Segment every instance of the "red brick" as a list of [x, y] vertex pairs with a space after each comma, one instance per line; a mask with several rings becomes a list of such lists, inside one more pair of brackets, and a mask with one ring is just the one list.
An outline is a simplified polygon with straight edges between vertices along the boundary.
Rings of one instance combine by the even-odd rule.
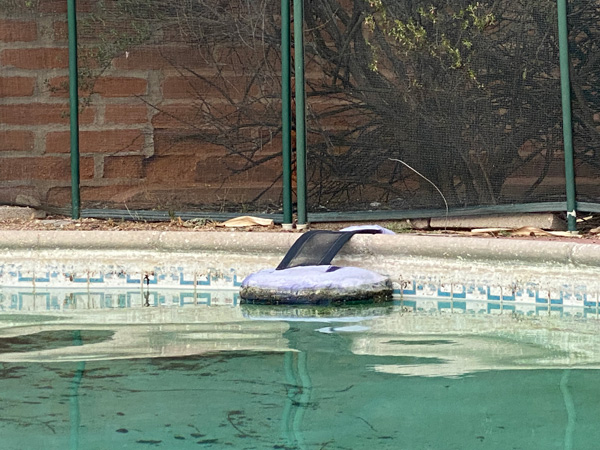
[[[99, 203], [108, 207], [123, 208], [124, 202], [129, 209], [145, 209], [168, 206], [174, 209], [184, 209], [191, 206], [208, 205], [215, 207], [220, 207], [224, 201], [233, 204], [247, 202], [263, 192], [261, 199], [267, 202], [277, 202], [281, 194], [281, 184], [276, 184], [265, 193], [264, 191], [268, 186], [263, 183], [239, 185], [192, 186], [188, 187], [176, 186], [171, 183], [147, 185], [133, 181], [128, 184], [123, 183], [104, 186], [81, 186], [81, 198], [83, 203], [92, 202], [96, 208]], [[67, 206], [70, 201], [70, 187], [61, 187], [51, 188], [48, 193], [47, 202], [54, 205]]]
[[[263, 183], [253, 186], [246, 184], [242, 186], [235, 186], [220, 183], [211, 186], [201, 185], [193, 185], [186, 187], [176, 186], [172, 184], [143, 186], [145, 188], [139, 188], [137, 194], [133, 191], [128, 192], [126, 197], [122, 195], [114, 197], [127, 201], [127, 205], [131, 209], [137, 208], [144, 209], [160, 207], [164, 209], [166, 204], [170, 209], [179, 210], [184, 210], [191, 207], [196, 208], [202, 204], [215, 210], [227, 205], [238, 205], [238, 210], [244, 204], [255, 198], [269, 187]], [[261, 198], [266, 203], [272, 203], [277, 201], [281, 194], [281, 185], [268, 190]]]
[[163, 182], [180, 183], [193, 182], [195, 177], [195, 171], [196, 161], [189, 156], [153, 156], [144, 160], [145, 175], [148, 182], [159, 183]]
[[[90, 80], [87, 84], [80, 83], [79, 88], [80, 95], [89, 95], [92, 93], [96, 93], [104, 97], [128, 97], [147, 94], [147, 82], [145, 79], [132, 77], [102, 77], [95, 80]], [[62, 76], [50, 79], [47, 84], [51, 92], [51, 96], [58, 97], [68, 97], [69, 82], [68, 77]]]
[[194, 180], [197, 182], [206, 184], [223, 182], [228, 176], [232, 175], [231, 169], [229, 168], [227, 159], [220, 157], [212, 157], [197, 163], [195, 167], [195, 175]]
[[128, 52], [121, 55], [113, 61], [113, 66], [119, 69], [156, 70], [172, 68], [206, 68], [211, 67], [209, 61], [205, 55], [196, 47], [182, 45], [180, 46], [154, 46], [148, 47], [140, 46], [132, 49]]
[[134, 69], [141, 70], [159, 70], [173, 66], [161, 55], [161, 49], [154, 47], [150, 48], [146, 47], [136, 47], [113, 60], [113, 66], [119, 69], [123, 69], [130, 70]]
[[[182, 68], [196, 70], [215, 70], [215, 66], [224, 71], [242, 73], [249, 68], [263, 66], [265, 55], [261, 48], [251, 51], [246, 47], [235, 48], [224, 46], [212, 49], [210, 53], [204, 51], [201, 46], [183, 45], [144, 46], [136, 47], [121, 55], [113, 61], [114, 68], [123, 69], [156, 70], [172, 68]], [[270, 52], [268, 57], [273, 68], [281, 64], [276, 52]]]
[[34, 146], [34, 136], [32, 132], [26, 131], [10, 131], [0, 131], [0, 151], [15, 151], [20, 152], [31, 151]]
[[108, 157], [104, 158], [104, 178], [127, 178], [142, 179], [142, 164], [144, 157], [142, 156], [118, 156], [114, 157]]
[[[577, 160], [576, 165], [577, 183], [579, 184], [580, 180], [587, 179], [596, 179], [596, 183], [599, 174], [598, 169], [594, 164], [587, 161], [584, 162], [580, 160]], [[564, 173], [564, 166], [563, 164], [562, 172]]]
[[[45, 0], [40, 2], [40, 4], [37, 9], [39, 12], [48, 13], [67, 13], [67, 0]], [[93, 9], [94, 3], [97, 3], [97, 0], [77, 0], [77, 12], [83, 12], [81, 13], [91, 12]]]
[[[263, 66], [274, 67], [280, 66], [280, 59], [278, 53], [271, 51], [267, 53], [257, 44], [252, 52], [240, 42], [240, 47], [236, 47], [224, 45], [214, 49], [208, 57], [212, 65], [218, 65], [221, 70], [242, 73], [242, 72], [249, 73], [248, 69], [263, 67]], [[185, 55], [174, 54], [170, 59], [183, 67], [189, 67], [185, 59]], [[198, 49], [194, 50], [199, 53]]]
[[34, 22], [11, 20], [0, 20], [0, 42], [28, 42], [35, 41], [37, 37], [37, 24]]
[[126, 77], [101, 77], [94, 83], [94, 92], [99, 94], [104, 97], [127, 97], [139, 95], [143, 95], [147, 93], [147, 80], [142, 78]]
[[[21, 103], [19, 104], [0, 105], [0, 124], [17, 125], [69, 124], [69, 106], [66, 104], [55, 104], [35, 103], [25, 104]], [[88, 124], [94, 121], [95, 113], [95, 109], [92, 107], [86, 107], [79, 115], [79, 120], [80, 124]]]
[[327, 100], [320, 101], [309, 101], [310, 110], [320, 119], [320, 125], [326, 129], [348, 129], [349, 126], [361, 126], [373, 119], [373, 114], [369, 111], [359, 108], [349, 108], [350, 103], [345, 101]]
[[189, 103], [181, 103], [183, 104], [170, 105], [166, 106], [158, 105], [158, 113], [152, 118], [152, 125], [156, 128], [177, 128], [179, 129], [187, 127], [192, 128], [196, 126], [200, 127], [203, 123], [205, 121], [201, 110], [199, 106]]
[[144, 104], [141, 105], [137, 104], [114, 104], [110, 105], [106, 105], [105, 109], [104, 118], [105, 122], [111, 124], [140, 124], [148, 122], [148, 106]]
[[35, 86], [35, 79], [30, 77], [5, 77], [0, 79], [0, 97], [24, 97], [33, 95]]
[[100, 69], [100, 62], [98, 58], [98, 48], [87, 47], [78, 47], [78, 63], [79, 67], [89, 69]]
[[[46, 154], [63, 153], [70, 153], [70, 133], [67, 131], [63, 131], [61, 132], [51, 132], [46, 134], [45, 151]], [[80, 138], [82, 133], [80, 132]]]
[[65, 21], [56, 21], [52, 24], [53, 32], [54, 42], [61, 42], [68, 41], [68, 23]]
[[[102, 77], [95, 80], [91, 79], [79, 84], [79, 96], [89, 96], [92, 92], [108, 98], [125, 97], [132, 97], [146, 94], [147, 90], [147, 82], [144, 78], [126, 77]], [[67, 76], [60, 76], [48, 80], [47, 84], [51, 97], [68, 97], [69, 93], [69, 80]]]
[[164, 79], [162, 86], [163, 97], [167, 99], [176, 99], [189, 98], [196, 96], [196, 92], [203, 87], [202, 81], [196, 81], [191, 77], [171, 76]]
[[43, 13], [67, 13], [67, 0], [46, 0], [42, 1], [38, 7], [39, 11]]
[[[96, 207], [98, 202], [110, 205], [114, 205], [117, 203], [114, 199], [119, 198], [126, 198], [140, 191], [140, 187], [136, 187], [136, 183], [128, 184], [120, 184], [117, 185], [113, 184], [106, 186], [89, 186], [81, 185], [80, 194], [82, 202], [94, 202]], [[64, 206], [70, 204], [71, 194], [71, 187], [55, 187], [48, 190], [47, 203], [59, 206]], [[134, 208], [136, 207], [128, 203], [128, 207]], [[123, 207], [122, 202], [118, 202]]]
[[51, 206], [57, 206], [59, 207], [70, 206], [71, 198], [71, 187], [54, 187], [49, 189], [47, 194], [45, 203]]
[[[94, 178], [95, 170], [95, 163], [93, 157], [86, 157], [84, 156], [79, 158], [80, 170], [80, 178], [83, 180], [88, 180]], [[70, 164], [69, 167], [70, 169]]]
[[0, 54], [0, 65], [25, 69], [59, 69], [68, 67], [68, 48], [34, 48], [32, 49], [9, 49], [3, 50]]
[[[516, 170], [512, 171], [511, 178], [521, 178], [536, 177], [545, 170], [547, 170], [546, 177], [557, 177], [564, 176], [565, 170], [564, 165], [565, 161], [563, 156], [559, 154], [560, 155], [555, 155], [547, 168], [545, 167], [547, 162], [545, 157], [540, 155], [533, 158], [527, 164], [519, 166]], [[577, 171], [578, 178], [582, 174], [580, 171], [580, 167], [578, 164]]]
[[81, 197], [83, 201], [103, 202], [106, 204], [119, 204], [122, 208], [124, 202], [128, 208], [130, 204], [128, 201], [133, 197], [146, 190], [145, 186], [140, 187], [139, 182], [134, 181], [129, 184], [120, 183], [118, 186], [113, 184], [105, 186], [83, 186], [81, 190]]
[[45, 0], [41, 2], [38, 7], [38, 10], [43, 13], [67, 13], [67, 0]]
[[248, 97], [255, 97], [260, 95], [259, 88], [249, 77], [232, 75], [230, 76], [211, 76], [203, 78], [195, 77], [171, 76], [166, 78], [163, 83], [163, 97], [167, 99], [220, 98], [242, 99]]
[[[49, 91], [51, 97], [60, 97], [65, 98], [69, 96], [69, 78], [66, 76], [62, 76], [60, 77], [55, 77], [47, 81], [46, 85]], [[79, 95], [83, 97], [89, 95], [91, 92], [82, 89], [80, 85], [79, 91]]]
[[211, 104], [209, 114], [198, 105], [193, 103], [183, 103], [181, 104], [162, 106], [158, 106], [158, 112], [153, 118], [152, 123], [155, 128], [174, 128], [181, 129], [187, 127], [193, 129], [211, 126], [206, 117], [222, 118], [229, 117], [232, 123], [237, 122], [241, 111], [235, 105]]
[[[80, 153], [108, 153], [131, 152], [139, 152], [143, 149], [144, 143], [144, 137], [140, 130], [128, 130], [115, 129], [111, 130], [91, 131], [80, 131], [79, 136], [79, 147]], [[67, 153], [70, 149], [70, 133], [66, 132], [52, 132], [47, 134], [45, 153]]]
[[[29, 180], [70, 180], [71, 176], [70, 157], [18, 157], [16, 158], [4, 158], [0, 167], [0, 181], [6, 181]], [[92, 158], [81, 158], [80, 163], [80, 170], [81, 178], [89, 178], [93, 177], [93, 173], [94, 163]]]
[[225, 156], [226, 151], [222, 146], [205, 142], [210, 136], [204, 136], [189, 130], [167, 130], [157, 129], [154, 133], [154, 151], [157, 156], [176, 155], [202, 155], [206, 156], [217, 155]]
[[[264, 182], [266, 188], [281, 172], [281, 160], [276, 157], [258, 166], [244, 170], [242, 170], [245, 163], [244, 159], [232, 157], [231, 158], [215, 157], [210, 157], [197, 162], [195, 181], [202, 183], [220, 183], [226, 181], [231, 184], [240, 186], [248, 182]], [[234, 172], [238, 169], [238, 173]]]

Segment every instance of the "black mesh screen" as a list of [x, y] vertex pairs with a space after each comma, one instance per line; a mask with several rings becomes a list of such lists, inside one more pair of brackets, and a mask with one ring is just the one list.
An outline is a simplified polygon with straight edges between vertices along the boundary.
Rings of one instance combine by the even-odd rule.
[[[566, 200], [556, 2], [550, 0], [477, 2], [473, 1], [305, 0], [305, 68], [307, 95], [309, 211], [408, 210], [469, 207], [557, 202]], [[229, 212], [280, 212], [282, 203], [281, 116], [281, 4], [271, 0], [78, 0], [81, 200], [83, 208], [105, 208]], [[66, 1], [51, 0], [0, 0], [0, 71], [0, 202], [69, 208], [71, 198], [69, 150]], [[569, 26], [575, 163], [578, 202], [600, 203], [598, 183], [600, 134], [599, 79], [600, 6], [596, 0], [569, 1]]]
[[[115, 207], [244, 212], [251, 211], [272, 212], [279, 209], [281, 200], [281, 121], [280, 42], [279, 5], [271, 1], [223, 0], [120, 0], [94, 2], [89, 11], [79, 14], [80, 54], [84, 92], [89, 94], [89, 108], [97, 108], [96, 122], [82, 128], [82, 156], [94, 156], [99, 170], [82, 186], [82, 199], [87, 207]], [[112, 191], [98, 188], [109, 184], [119, 188]]]
[[569, 24], [571, 71], [573, 122], [575, 162], [575, 169], [577, 185], [577, 198], [579, 202], [600, 202], [600, 196], [600, 113], [600, 3], [593, 1], [572, 1], [570, 5], [568, 18]]
[[310, 58], [307, 67], [310, 135], [311, 209], [402, 209], [444, 207], [444, 200], [433, 184], [440, 190], [451, 207], [564, 200], [564, 175], [560, 83], [556, 11], [554, 2], [512, 2], [430, 1], [424, 2], [318, 0], [308, 3], [306, 15]]

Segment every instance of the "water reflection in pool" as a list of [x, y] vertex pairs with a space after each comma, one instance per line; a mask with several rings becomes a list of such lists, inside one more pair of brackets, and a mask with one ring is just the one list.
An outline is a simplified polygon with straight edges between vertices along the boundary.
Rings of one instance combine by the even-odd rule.
[[600, 412], [600, 393], [596, 386], [600, 365], [598, 321], [588, 319], [513, 315], [430, 314], [407, 312], [401, 307], [392, 305], [379, 308], [308, 310], [196, 306], [167, 311], [142, 309], [94, 311], [73, 315], [0, 315], [0, 429], [3, 449], [43, 448], [48, 449], [176, 448], [249, 449], [535, 449], [594, 448], [600, 436], [595, 419]]

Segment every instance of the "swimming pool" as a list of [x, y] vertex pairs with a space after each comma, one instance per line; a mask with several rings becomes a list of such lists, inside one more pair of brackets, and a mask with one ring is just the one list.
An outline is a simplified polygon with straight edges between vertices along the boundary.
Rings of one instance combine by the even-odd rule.
[[366, 267], [389, 275], [394, 283], [394, 303], [380, 307], [320, 309], [239, 305], [238, 287], [244, 276], [263, 267], [275, 267], [295, 236], [278, 233], [139, 233], [23, 233], [0, 235], [0, 429], [1, 449], [211, 448], [216, 449], [558, 449], [595, 448], [600, 437], [596, 421], [600, 408], [600, 393], [595, 384], [599, 374], [600, 258], [594, 246], [571, 244], [543, 245], [446, 238], [399, 236], [357, 237], [339, 256], [339, 264]]
[[0, 314], [0, 431], [3, 449], [41, 448], [52, 449], [174, 448], [249, 449], [559, 449], [594, 448], [600, 437], [596, 421], [600, 410], [600, 391], [596, 387], [600, 366], [600, 339], [596, 314], [558, 314], [547, 311], [522, 312], [496, 308], [481, 312], [444, 308], [445, 298], [399, 299], [389, 305], [345, 308], [283, 308], [201, 302], [213, 293], [172, 291], [156, 291], [139, 299], [117, 292], [103, 291], [104, 304], [78, 296], [62, 296], [60, 309], [38, 299], [37, 308], [5, 309]]

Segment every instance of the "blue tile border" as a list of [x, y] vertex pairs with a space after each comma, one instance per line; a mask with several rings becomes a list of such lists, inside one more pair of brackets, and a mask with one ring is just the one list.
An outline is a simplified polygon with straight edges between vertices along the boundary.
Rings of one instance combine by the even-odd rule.
[[239, 305], [239, 294], [237, 290], [202, 291], [198, 292], [192, 290], [144, 291], [125, 289], [113, 289], [105, 291], [71, 291], [56, 289], [49, 289], [36, 292], [11, 288], [3, 290], [0, 294], [0, 312], [35, 312], [71, 311], [82, 310], [108, 310], [151, 307], [174, 308], [196, 306], [228, 306], [235, 307]]
[[[12, 310], [26, 307], [22, 295], [49, 295], [47, 310], [68, 309], [69, 305], [82, 305], [78, 298], [91, 299], [106, 308], [145, 306], [141, 299], [145, 296], [147, 305], [164, 306], [199, 304], [211, 305], [216, 304], [239, 305], [238, 289], [244, 277], [234, 269], [213, 269], [193, 270], [176, 265], [156, 267], [149, 271], [129, 270], [117, 265], [107, 265], [95, 271], [82, 271], [57, 264], [49, 264], [38, 270], [25, 269], [19, 264], [0, 264], [0, 310]], [[394, 298], [408, 304], [414, 301], [417, 308], [427, 308], [439, 311], [477, 311], [493, 313], [497, 311], [520, 311], [524, 313], [578, 311], [585, 315], [598, 314], [600, 299], [599, 292], [592, 291], [580, 280], [574, 280], [572, 284], [555, 285], [551, 290], [532, 282], [499, 284], [495, 282], [488, 283], [469, 281], [457, 283], [453, 281], [441, 280], [434, 275], [423, 275], [394, 283]], [[70, 297], [61, 297], [61, 292], [68, 292]], [[219, 296], [215, 292], [228, 293]], [[173, 293], [163, 294], [171, 289]]]
[[[208, 306], [218, 306], [223, 305], [235, 307], [239, 305], [239, 292], [237, 288], [212, 290], [202, 289], [173, 289], [161, 290], [153, 287], [149, 289], [115, 288], [100, 289], [95, 285], [93, 290], [70, 290], [62, 288], [40, 288], [36, 290], [20, 288], [3, 288], [0, 292], [0, 312], [21, 311], [52, 311], [120, 309], [150, 307], [178, 308], [203, 305]], [[499, 314], [548, 315], [554, 314], [593, 318], [600, 318], [600, 308], [597, 302], [587, 304], [567, 305], [547, 303], [522, 303], [512, 300], [469, 299], [416, 295], [402, 295], [394, 295], [394, 303], [410, 311], [425, 312], [435, 312]]]

